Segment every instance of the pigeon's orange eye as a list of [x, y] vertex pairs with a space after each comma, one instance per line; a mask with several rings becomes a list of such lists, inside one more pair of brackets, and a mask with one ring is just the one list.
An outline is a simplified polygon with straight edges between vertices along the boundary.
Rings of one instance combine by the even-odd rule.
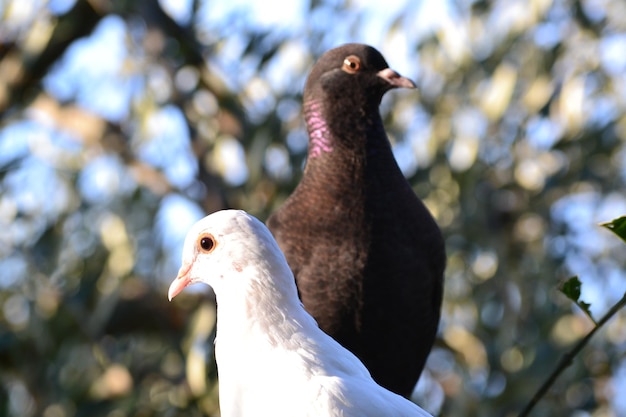
[[216, 244], [215, 238], [211, 235], [210, 234], [206, 234], [206, 235], [201, 236], [198, 242], [200, 247], [204, 252], [209, 253], [215, 248]]
[[348, 73], [353, 74], [357, 73], [360, 69], [361, 67], [361, 63], [360, 59], [356, 56], [354, 55], [350, 55], [344, 59], [342, 70], [343, 70]]

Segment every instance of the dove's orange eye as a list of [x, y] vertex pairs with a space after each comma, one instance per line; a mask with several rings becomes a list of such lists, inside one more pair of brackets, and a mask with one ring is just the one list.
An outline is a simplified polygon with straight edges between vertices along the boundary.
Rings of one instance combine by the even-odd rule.
[[355, 55], [351, 55], [347, 57], [346, 57], [343, 63], [342, 69], [346, 72], [353, 74], [357, 73], [360, 69], [361, 67], [361, 63], [360, 59], [356, 56]]
[[215, 238], [211, 235], [210, 234], [206, 234], [202, 236], [201, 236], [198, 242], [200, 247], [204, 252], [209, 253], [215, 248], [216, 244]]

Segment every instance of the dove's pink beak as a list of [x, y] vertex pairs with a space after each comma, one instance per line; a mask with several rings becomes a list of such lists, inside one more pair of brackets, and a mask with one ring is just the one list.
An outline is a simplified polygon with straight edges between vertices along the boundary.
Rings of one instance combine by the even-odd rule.
[[178, 274], [174, 281], [170, 285], [168, 293], [168, 297], [170, 301], [186, 287], [191, 284], [191, 279], [188, 275], [193, 263], [189, 262], [190, 263], [184, 263], [179, 270]]

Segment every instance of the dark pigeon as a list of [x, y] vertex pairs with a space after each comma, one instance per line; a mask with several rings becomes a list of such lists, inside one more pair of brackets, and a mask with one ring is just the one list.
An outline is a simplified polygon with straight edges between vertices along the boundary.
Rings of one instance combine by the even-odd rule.
[[300, 296], [305, 308], [317, 321], [320, 327], [362, 360], [376, 381], [390, 390], [407, 397], [412, 393], [434, 341], [440, 317], [445, 263], [444, 242], [440, 230], [427, 209], [414, 192], [397, 165], [379, 113], [380, 100], [388, 90], [399, 87], [414, 88], [415, 84], [389, 68], [383, 56], [374, 48], [360, 44], [346, 44], [324, 54], [314, 66], [305, 87], [303, 109], [310, 138], [307, 161], [302, 180], [283, 206], [266, 221], [295, 275]]

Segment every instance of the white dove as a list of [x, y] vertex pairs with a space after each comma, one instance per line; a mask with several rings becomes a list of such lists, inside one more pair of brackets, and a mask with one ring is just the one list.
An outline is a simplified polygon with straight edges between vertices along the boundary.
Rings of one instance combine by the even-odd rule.
[[187, 234], [183, 249], [182, 266], [168, 293], [170, 300], [190, 284], [202, 282], [212, 286], [217, 298], [217, 315], [216, 358], [218, 369], [220, 410], [223, 417], [248, 416], [296, 417], [301, 416], [373, 416], [430, 416], [427, 412], [408, 400], [378, 385], [358, 358], [321, 330], [314, 319], [304, 309], [298, 297], [294, 277], [273, 236], [263, 223], [245, 212], [236, 210], [224, 210], [209, 215], [196, 223]]

